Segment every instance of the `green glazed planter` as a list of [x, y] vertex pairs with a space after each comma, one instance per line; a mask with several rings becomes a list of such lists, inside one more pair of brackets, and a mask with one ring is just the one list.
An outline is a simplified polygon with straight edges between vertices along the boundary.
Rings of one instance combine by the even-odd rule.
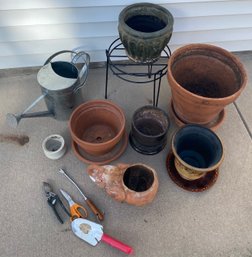
[[165, 8], [155, 4], [147, 3], [136, 3], [128, 6], [122, 10], [119, 16], [119, 22], [118, 29], [120, 38], [124, 47], [129, 58], [136, 62], [140, 62], [144, 63], [153, 62], [159, 58], [166, 45], [167, 45], [171, 37], [173, 30], [173, 26], [174, 20], [172, 14]]

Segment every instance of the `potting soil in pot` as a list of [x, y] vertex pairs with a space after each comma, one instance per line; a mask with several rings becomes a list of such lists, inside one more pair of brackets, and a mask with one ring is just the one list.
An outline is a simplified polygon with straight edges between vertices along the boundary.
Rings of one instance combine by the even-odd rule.
[[232, 95], [240, 89], [241, 82], [241, 78], [238, 71], [236, 66], [230, 61], [227, 66], [224, 57], [216, 53], [212, 52], [200, 52], [194, 51], [189, 51], [185, 54], [181, 56], [175, 61], [173, 65], [172, 70], [174, 77], [179, 84], [184, 88], [189, 91], [195, 94], [203, 97], [214, 98], [223, 98]]
[[144, 119], [138, 119], [135, 123], [135, 125], [138, 130], [145, 135], [149, 136], [153, 136], [158, 135], [164, 132], [163, 126], [157, 121], [153, 119], [148, 119], [142, 118]]
[[204, 97], [215, 98], [219, 98], [220, 96], [219, 90], [220, 86], [214, 81], [212, 81], [208, 79], [202, 79], [202, 82], [201, 80], [185, 82], [187, 83], [183, 84], [183, 87], [189, 91], [197, 95], [203, 96]]

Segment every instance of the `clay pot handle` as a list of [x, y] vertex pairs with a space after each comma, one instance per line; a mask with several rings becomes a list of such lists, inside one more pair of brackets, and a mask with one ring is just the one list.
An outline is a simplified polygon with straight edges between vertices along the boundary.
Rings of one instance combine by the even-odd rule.
[[104, 168], [101, 166], [93, 164], [94, 165], [89, 165], [87, 169], [88, 174], [94, 183], [96, 183], [99, 187], [104, 188], [105, 186], [105, 182], [104, 184], [103, 178]]

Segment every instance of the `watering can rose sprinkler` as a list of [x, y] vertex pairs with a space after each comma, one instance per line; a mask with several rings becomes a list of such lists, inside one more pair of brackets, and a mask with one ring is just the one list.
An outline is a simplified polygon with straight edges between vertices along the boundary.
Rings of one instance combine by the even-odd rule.
[[[13, 127], [17, 127], [21, 119], [25, 118], [42, 117], [52, 117], [58, 120], [68, 120], [69, 117], [77, 103], [81, 98], [80, 88], [84, 86], [87, 80], [90, 58], [88, 54], [82, 51], [76, 52], [69, 50], [64, 50], [56, 53], [49, 57], [37, 74], [37, 80], [40, 85], [42, 93], [35, 101], [20, 114], [15, 114], [9, 113], [6, 115], [7, 123]], [[36, 104], [42, 100], [43, 98], [48, 109], [46, 111], [36, 112], [29, 112]], [[67, 53], [71, 54], [71, 61], [53, 61], [53, 59]], [[82, 64], [82, 68], [78, 68], [80, 64]]]

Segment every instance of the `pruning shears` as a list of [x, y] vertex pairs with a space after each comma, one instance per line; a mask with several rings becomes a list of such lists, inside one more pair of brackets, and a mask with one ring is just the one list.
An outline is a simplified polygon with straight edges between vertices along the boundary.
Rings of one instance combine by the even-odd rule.
[[62, 202], [57, 194], [53, 192], [53, 190], [50, 184], [46, 182], [43, 182], [43, 187], [47, 198], [47, 202], [50, 207], [52, 208], [55, 215], [60, 223], [62, 224], [64, 223], [57, 210], [56, 207], [58, 203], [67, 214], [69, 217], [70, 215], [70, 214]]

